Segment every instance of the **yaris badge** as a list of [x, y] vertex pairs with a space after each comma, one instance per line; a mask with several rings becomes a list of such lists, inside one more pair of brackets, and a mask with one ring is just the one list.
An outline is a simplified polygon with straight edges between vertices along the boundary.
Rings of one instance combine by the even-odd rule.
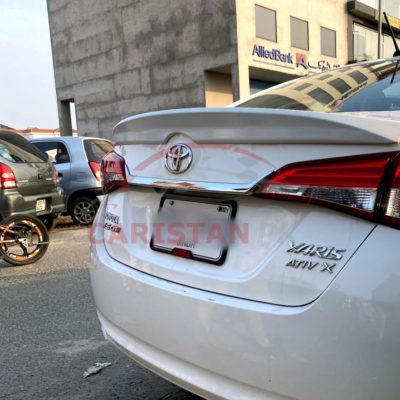
[[182, 143], [178, 143], [170, 147], [165, 154], [164, 163], [168, 171], [174, 174], [180, 174], [186, 171], [190, 168], [192, 162], [193, 156], [192, 151], [190, 147]]

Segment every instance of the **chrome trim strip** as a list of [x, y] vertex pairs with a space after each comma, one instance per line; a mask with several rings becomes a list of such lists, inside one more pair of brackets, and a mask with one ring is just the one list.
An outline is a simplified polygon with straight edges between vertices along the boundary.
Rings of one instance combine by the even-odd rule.
[[170, 189], [184, 191], [204, 191], [212, 193], [233, 194], [241, 194], [248, 195], [252, 193], [254, 188], [260, 180], [264, 178], [264, 176], [251, 182], [243, 183], [225, 183], [215, 182], [193, 181], [169, 179], [158, 179], [154, 178], [128, 175], [127, 178], [128, 184], [134, 186], [149, 187], [153, 188]]

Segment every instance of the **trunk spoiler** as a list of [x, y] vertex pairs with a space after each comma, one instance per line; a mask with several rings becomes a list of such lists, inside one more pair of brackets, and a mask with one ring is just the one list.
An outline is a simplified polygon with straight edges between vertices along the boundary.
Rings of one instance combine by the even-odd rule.
[[[116, 144], [161, 144], [166, 143], [171, 135], [178, 133], [185, 133], [196, 143], [265, 144], [369, 144], [380, 145], [398, 144], [400, 140], [400, 120], [385, 118], [369, 115], [359, 115], [340, 113], [325, 113], [306, 111], [271, 109], [241, 108], [190, 108], [146, 113], [124, 119], [114, 127], [113, 139]], [[259, 128], [264, 125], [264, 129]]]

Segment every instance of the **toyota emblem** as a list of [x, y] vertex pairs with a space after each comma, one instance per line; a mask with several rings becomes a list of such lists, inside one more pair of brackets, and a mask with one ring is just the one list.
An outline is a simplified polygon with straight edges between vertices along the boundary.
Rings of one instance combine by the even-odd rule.
[[192, 151], [190, 147], [182, 143], [178, 143], [170, 147], [165, 154], [164, 163], [168, 171], [174, 174], [180, 174], [188, 170], [191, 165], [193, 157]]

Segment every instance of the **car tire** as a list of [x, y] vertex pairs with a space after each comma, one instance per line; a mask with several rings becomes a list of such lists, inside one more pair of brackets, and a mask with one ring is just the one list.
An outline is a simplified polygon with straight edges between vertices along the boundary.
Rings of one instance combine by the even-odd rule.
[[70, 211], [70, 215], [74, 222], [80, 225], [89, 225], [93, 223], [99, 204], [98, 200], [90, 197], [79, 197], [74, 200], [71, 204]]

